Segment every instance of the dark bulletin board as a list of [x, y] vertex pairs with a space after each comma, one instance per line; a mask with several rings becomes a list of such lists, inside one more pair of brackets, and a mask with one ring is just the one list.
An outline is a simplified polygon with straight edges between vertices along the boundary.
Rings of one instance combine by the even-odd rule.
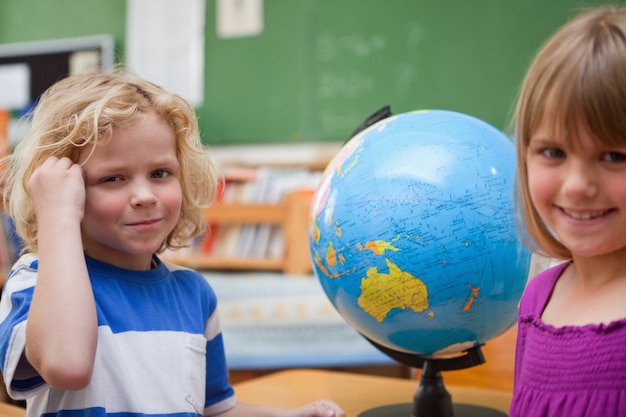
[[112, 37], [105, 35], [58, 40], [50, 40], [0, 44], [0, 69], [3, 65], [18, 64], [24, 64], [28, 67], [30, 76], [29, 85], [31, 104], [36, 102], [42, 93], [57, 81], [68, 76], [71, 70], [70, 65], [71, 57], [77, 53], [92, 51], [98, 55], [98, 69], [103, 70], [110, 68], [114, 60], [113, 41]]
[[207, 25], [207, 85], [204, 104], [198, 109], [205, 139], [210, 143], [343, 140], [363, 119], [382, 105], [389, 104], [395, 113], [428, 108], [440, 108], [464, 112], [483, 119], [500, 128], [506, 128], [520, 83], [531, 58], [544, 39], [578, 10], [593, 3], [568, 0], [471, 0], [265, 0], [265, 30], [260, 36], [236, 39], [220, 39], [215, 36], [213, 9], [209, 3]]
[[95, 49], [103, 52], [101, 59], [103, 68], [111, 66], [123, 50], [125, 15], [125, 0], [85, 0], [81, 1], [69, 0], [1, 0], [0, 5], [0, 64], [24, 63], [29, 66], [31, 78], [31, 99], [36, 99], [45, 88], [69, 72], [69, 57], [75, 52]]
[[0, 66], [7, 64], [26, 64], [31, 68], [30, 77], [30, 98], [31, 102], [35, 102], [44, 91], [61, 77], [69, 75], [69, 57], [67, 52], [62, 54], [42, 54], [32, 57], [0, 57]]

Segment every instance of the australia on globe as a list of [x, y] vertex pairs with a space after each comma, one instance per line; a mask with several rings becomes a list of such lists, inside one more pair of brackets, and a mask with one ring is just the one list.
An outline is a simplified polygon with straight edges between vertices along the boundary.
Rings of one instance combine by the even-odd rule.
[[380, 121], [350, 139], [328, 165], [314, 196], [310, 213], [309, 244], [315, 272], [327, 296], [344, 319], [364, 336], [388, 349], [423, 356], [457, 353], [488, 341], [508, 329], [516, 320], [518, 303], [526, 284], [531, 255], [520, 240], [515, 220], [514, 198], [515, 154], [513, 141], [499, 130], [472, 116], [446, 110], [429, 110], [399, 114]]

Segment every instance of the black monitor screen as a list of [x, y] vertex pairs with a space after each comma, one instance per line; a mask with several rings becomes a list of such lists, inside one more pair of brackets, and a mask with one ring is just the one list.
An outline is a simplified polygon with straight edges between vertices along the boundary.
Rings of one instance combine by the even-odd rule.
[[113, 66], [114, 56], [114, 42], [111, 35], [99, 35], [88, 37], [16, 43], [0, 44], [0, 108], [7, 107], [11, 110], [17, 110], [21, 107], [29, 107], [33, 105], [44, 91], [57, 81], [73, 73], [80, 72], [98, 70], [102, 71]]

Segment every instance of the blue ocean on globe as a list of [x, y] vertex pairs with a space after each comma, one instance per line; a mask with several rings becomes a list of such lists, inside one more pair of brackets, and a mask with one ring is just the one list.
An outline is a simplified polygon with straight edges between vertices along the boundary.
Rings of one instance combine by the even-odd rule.
[[528, 277], [531, 255], [519, 238], [515, 220], [514, 199], [514, 183], [516, 160], [513, 141], [501, 131], [472, 116], [446, 110], [427, 110], [399, 114], [380, 121], [350, 139], [328, 165], [313, 198], [310, 214], [309, 243], [315, 273], [332, 304], [349, 324], [372, 341], [392, 350], [425, 356], [457, 353], [486, 342], [502, 333], [516, 322], [518, 305]]

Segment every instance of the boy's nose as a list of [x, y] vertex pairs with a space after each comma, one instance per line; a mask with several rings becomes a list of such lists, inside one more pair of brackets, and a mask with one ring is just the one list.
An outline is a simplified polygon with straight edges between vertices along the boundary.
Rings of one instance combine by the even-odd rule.
[[136, 184], [133, 188], [133, 194], [131, 200], [132, 205], [137, 206], [150, 205], [155, 203], [157, 199], [155, 194], [149, 184], [141, 183], [143, 184]]

